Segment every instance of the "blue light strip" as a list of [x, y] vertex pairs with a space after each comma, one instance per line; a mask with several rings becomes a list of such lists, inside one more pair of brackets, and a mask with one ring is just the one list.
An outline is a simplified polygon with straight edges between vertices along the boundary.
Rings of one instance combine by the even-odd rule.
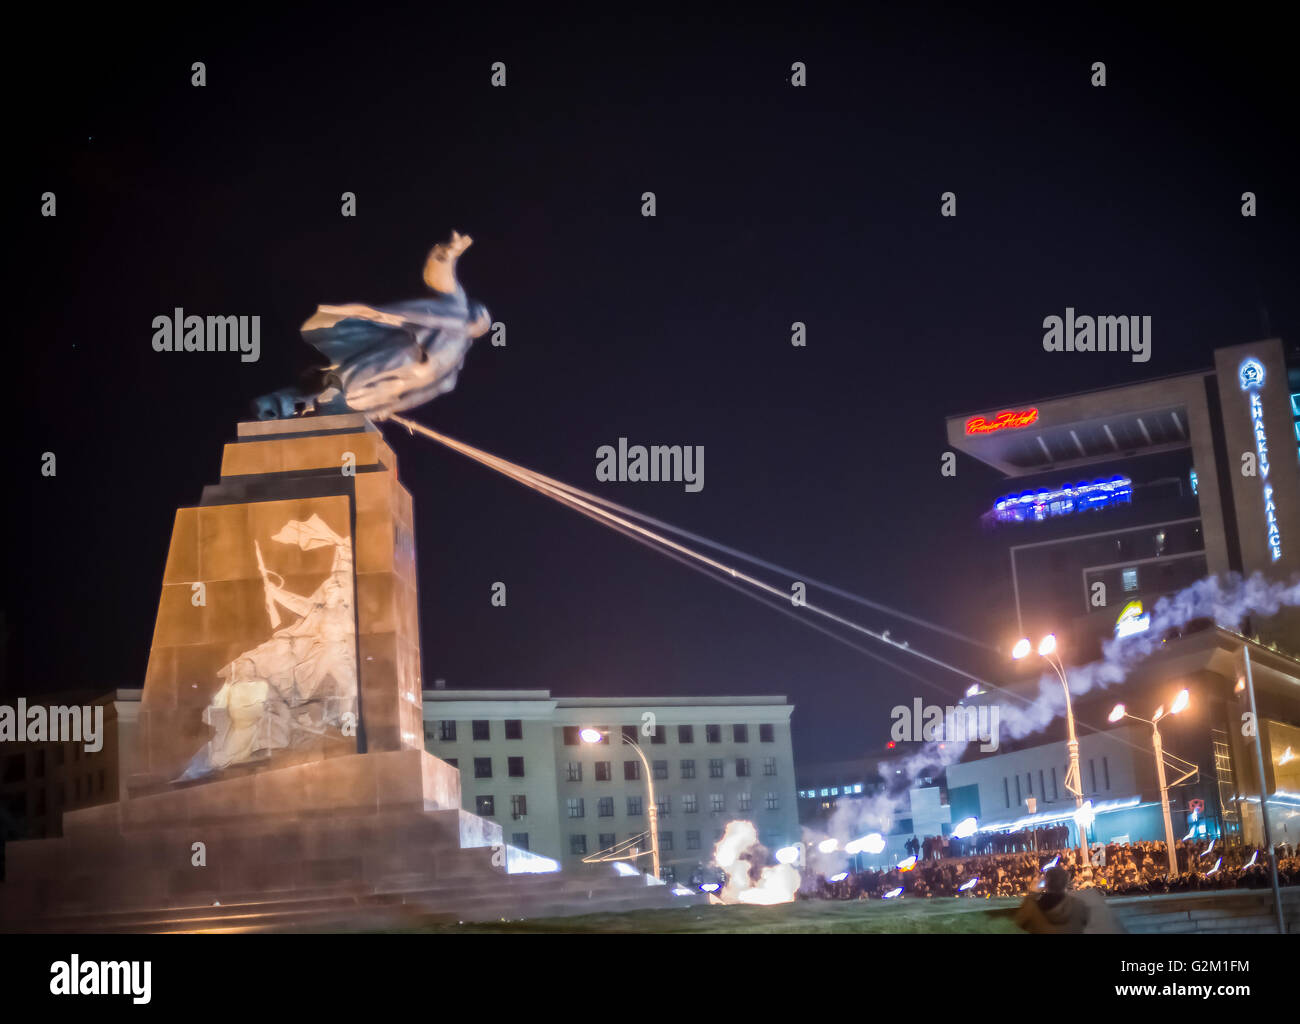
[[990, 514], [996, 521], [1007, 522], [1040, 521], [1077, 512], [1132, 503], [1132, 480], [1123, 476], [1114, 477], [1070, 485], [1053, 490], [1042, 489], [1004, 496], [998, 499]]

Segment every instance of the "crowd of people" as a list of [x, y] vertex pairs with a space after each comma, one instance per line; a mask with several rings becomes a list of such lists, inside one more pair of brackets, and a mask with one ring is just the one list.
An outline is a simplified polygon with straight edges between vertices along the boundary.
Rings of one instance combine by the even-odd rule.
[[920, 860], [930, 860], [954, 857], [1037, 851], [1052, 851], [1067, 848], [1071, 842], [1069, 826], [1062, 824], [1002, 833], [979, 833], [963, 839], [952, 836], [931, 836], [921, 840], [914, 836], [904, 844], [908, 854]]
[[[821, 875], [799, 893], [802, 898], [847, 899], [881, 898], [899, 888], [899, 895], [915, 897], [969, 896], [1016, 898], [1037, 890], [1046, 869], [1057, 865], [1068, 871], [1073, 889], [1095, 887], [1107, 895], [1131, 895], [1241, 888], [1268, 888], [1271, 884], [1268, 860], [1262, 849], [1242, 844], [1233, 845], [1203, 840], [1176, 843], [1178, 874], [1169, 880], [1164, 842], [1113, 843], [1092, 852], [1088, 862], [1081, 864], [1078, 849], [1002, 852], [920, 859], [909, 869], [898, 868], [846, 872], [834, 882]], [[1300, 884], [1300, 857], [1291, 847], [1277, 846], [1279, 885]]]

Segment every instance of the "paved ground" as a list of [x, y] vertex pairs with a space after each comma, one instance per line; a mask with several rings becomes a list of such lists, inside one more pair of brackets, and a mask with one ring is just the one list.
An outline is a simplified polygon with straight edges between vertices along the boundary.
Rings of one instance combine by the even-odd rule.
[[771, 907], [716, 905], [489, 924], [434, 926], [418, 930], [443, 933], [650, 933], [1020, 933], [1009, 918], [1019, 900], [950, 898], [942, 899], [904, 899], [888, 901], [804, 901]]

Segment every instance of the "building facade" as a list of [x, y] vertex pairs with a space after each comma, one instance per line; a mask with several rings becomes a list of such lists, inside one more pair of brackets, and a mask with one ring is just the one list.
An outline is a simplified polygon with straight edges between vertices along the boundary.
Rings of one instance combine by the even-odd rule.
[[[1125, 718], [1118, 725], [1107, 720], [1115, 703], [1124, 703], [1130, 714], [1150, 719], [1184, 688], [1191, 694], [1188, 710], [1159, 722], [1166, 752], [1197, 770], [1169, 793], [1175, 835], [1235, 835], [1261, 842], [1260, 793], [1265, 794], [1274, 841], [1298, 842], [1300, 799], [1295, 783], [1296, 730], [1300, 723], [1300, 606], [1244, 614], [1236, 621], [1188, 620], [1156, 637], [1146, 634], [1155, 603], [1207, 577], [1236, 573], [1290, 586], [1300, 575], [1300, 355], [1271, 340], [1219, 349], [1213, 369], [1055, 398], [1020, 402], [996, 412], [949, 417], [949, 444], [1005, 474], [1005, 493], [990, 495], [983, 540], [1007, 551], [1015, 608], [1015, 636], [1056, 635], [1066, 670], [1107, 658], [1114, 671], [1076, 674], [1071, 689], [1079, 734], [1082, 789], [1095, 810], [1089, 839], [1165, 839], [1151, 725]], [[947, 768], [947, 787], [953, 821], [975, 815], [985, 827], [1017, 828], [1064, 822], [1074, 814], [1074, 797], [1065, 792], [1065, 723], [1059, 712], [1049, 727]], [[969, 699], [1025, 707], [1044, 699], [1039, 680], [1046, 674], [1048, 696], [1056, 698], [1054, 677], [1041, 657], [1020, 662], [1011, 685]], [[1245, 683], [1247, 651], [1253, 667], [1264, 772], [1259, 778]], [[1136, 642], [1149, 654], [1139, 660], [1123, 657], [1123, 645]]]
[[[711, 861], [713, 848], [729, 821], [740, 819], [754, 823], [762, 843], [772, 849], [797, 841], [800, 835], [789, 718], [794, 708], [782, 697], [556, 698], [547, 691], [462, 691], [436, 689], [424, 691], [426, 749], [460, 769], [465, 809], [500, 823], [508, 843], [570, 865], [630, 840], [637, 850], [649, 851], [648, 787], [644, 765], [625, 737], [639, 745], [648, 763], [658, 808], [661, 872], [666, 880], [685, 880]], [[599, 731], [600, 742], [586, 743], [580, 734], [585, 728]], [[640, 857], [637, 865], [648, 868], [648, 857]]]

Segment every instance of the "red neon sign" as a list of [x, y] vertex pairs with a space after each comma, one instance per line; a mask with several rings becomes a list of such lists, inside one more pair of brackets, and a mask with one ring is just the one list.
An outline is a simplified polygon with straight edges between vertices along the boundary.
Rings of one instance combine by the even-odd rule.
[[982, 416], [973, 417], [966, 422], [966, 435], [975, 435], [991, 433], [1006, 429], [1014, 429], [1026, 427], [1036, 422], [1039, 412], [1037, 408], [1018, 410], [1005, 410], [998, 413], [991, 421]]

